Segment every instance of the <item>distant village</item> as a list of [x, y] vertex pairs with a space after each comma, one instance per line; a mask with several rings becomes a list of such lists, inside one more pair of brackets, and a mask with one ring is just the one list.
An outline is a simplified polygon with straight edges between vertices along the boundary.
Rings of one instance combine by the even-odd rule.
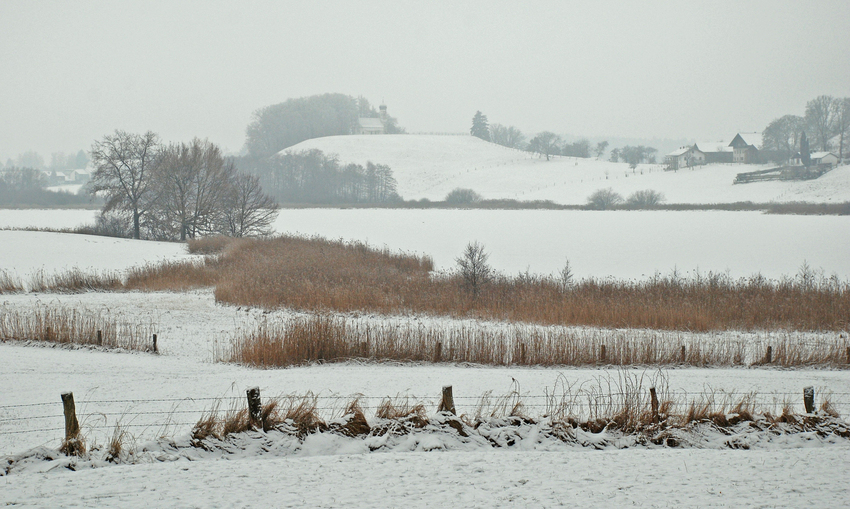
[[[665, 155], [665, 163], [670, 170], [674, 170], [715, 163], [764, 164], [775, 162], [781, 162], [784, 158], [775, 151], [765, 150], [759, 150], [763, 145], [761, 133], [753, 132], [742, 132], [735, 135], [730, 142], [721, 141], [707, 142], [700, 142], [684, 146]], [[839, 157], [831, 152], [819, 151], [810, 153], [810, 166], [821, 167], [833, 167], [839, 163]], [[795, 152], [788, 163], [795, 166], [803, 166], [803, 157], [800, 152]]]

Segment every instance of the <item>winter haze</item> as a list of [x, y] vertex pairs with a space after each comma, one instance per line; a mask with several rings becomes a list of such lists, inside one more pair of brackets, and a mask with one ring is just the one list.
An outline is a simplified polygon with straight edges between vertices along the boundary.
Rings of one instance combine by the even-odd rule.
[[0, 4], [0, 153], [2, 161], [33, 149], [48, 159], [51, 151], [75, 152], [117, 128], [135, 132], [151, 129], [167, 140], [186, 141], [196, 136], [206, 137], [233, 153], [240, 151], [251, 112], [290, 98], [330, 92], [367, 96], [375, 105], [383, 99], [408, 132], [463, 132], [476, 109], [484, 111], [492, 122], [517, 126], [530, 133], [545, 129], [576, 136], [688, 139], [715, 139], [739, 131], [761, 131], [769, 121], [787, 113], [801, 114], [806, 101], [821, 94], [844, 96], [850, 94], [850, 29], [850, 4], [844, 1], [662, 2], [430, 2], [419, 4], [404, 2], [58, 2], [6, 0]]

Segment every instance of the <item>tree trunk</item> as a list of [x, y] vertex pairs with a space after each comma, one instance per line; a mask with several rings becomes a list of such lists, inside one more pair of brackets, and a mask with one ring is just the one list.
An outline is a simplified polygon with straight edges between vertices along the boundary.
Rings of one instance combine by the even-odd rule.
[[134, 227], [133, 236], [134, 239], [140, 239], [140, 215], [137, 209], [133, 209], [133, 223], [134, 221], [133, 229]]

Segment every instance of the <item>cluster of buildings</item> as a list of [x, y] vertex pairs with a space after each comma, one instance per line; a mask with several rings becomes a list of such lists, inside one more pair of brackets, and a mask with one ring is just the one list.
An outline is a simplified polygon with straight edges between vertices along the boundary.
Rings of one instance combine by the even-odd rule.
[[[712, 163], [727, 163], [750, 164], [765, 162], [770, 157], [763, 157], [759, 149], [762, 145], [762, 138], [761, 133], [737, 133], [731, 142], [720, 141], [716, 142], [698, 142], [693, 145], [681, 147], [665, 156], [665, 162], [670, 170], [674, 170]], [[829, 152], [815, 152], [810, 154], [813, 165], [836, 165], [839, 157]], [[796, 153], [792, 160], [792, 164], [801, 164], [800, 155]]]
[[77, 169], [75, 170], [41, 170], [41, 172], [46, 178], [48, 186], [73, 185], [84, 185], [90, 180], [91, 174], [89, 170], [85, 169]]

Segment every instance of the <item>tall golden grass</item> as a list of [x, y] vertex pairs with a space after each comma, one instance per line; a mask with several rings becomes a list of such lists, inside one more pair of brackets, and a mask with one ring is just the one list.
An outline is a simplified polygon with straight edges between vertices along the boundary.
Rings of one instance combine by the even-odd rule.
[[[87, 289], [178, 290], [214, 286], [217, 302], [269, 308], [288, 307], [298, 310], [351, 312], [360, 311], [390, 314], [411, 312], [552, 325], [579, 325], [612, 328], [640, 328], [687, 331], [736, 330], [844, 331], [850, 327], [850, 283], [818, 275], [805, 265], [797, 277], [771, 281], [759, 276], [735, 280], [720, 274], [683, 278], [675, 274], [638, 281], [585, 279], [574, 284], [552, 277], [521, 274], [515, 277], [500, 275], [471, 292], [458, 273], [434, 273], [430, 257], [374, 249], [362, 243], [290, 236], [267, 239], [252, 239], [195, 241], [197, 251], [217, 252], [200, 261], [168, 262], [131, 269], [122, 285], [111, 274], [89, 279], [79, 273], [56, 277], [41, 284], [36, 276], [31, 286], [48, 291], [81, 291]], [[15, 290], [14, 280], [6, 285]]]
[[759, 276], [735, 280], [718, 274], [683, 279], [675, 274], [642, 281], [626, 281], [587, 279], [567, 285], [553, 277], [522, 274], [516, 277], [498, 276], [475, 292], [469, 291], [458, 274], [434, 274], [431, 258], [374, 249], [363, 244], [302, 237], [287, 236], [271, 239], [244, 239], [226, 244], [221, 254], [201, 264], [188, 262], [138, 269], [130, 276], [127, 287], [142, 289], [176, 289], [214, 284], [217, 302], [271, 308], [284, 307], [312, 311], [399, 313], [411, 312], [554, 325], [581, 325], [611, 328], [641, 328], [697, 331], [720, 330], [846, 330], [850, 325], [850, 284], [838, 280], [821, 277], [805, 267], [798, 277], [772, 281]]
[[[266, 320], [254, 329], [241, 330], [232, 336], [229, 350], [219, 353], [220, 360], [265, 368], [352, 360], [472, 363], [486, 365], [571, 366], [605, 365], [626, 366], [638, 365], [657, 366], [741, 366], [763, 363], [768, 344], [757, 341], [747, 341], [723, 335], [707, 340], [691, 335], [672, 335], [650, 330], [641, 331], [585, 329], [545, 328], [516, 324], [499, 328], [484, 328], [476, 326], [420, 325], [358, 322], [321, 314], [282, 320]], [[770, 365], [785, 367], [808, 366], [848, 367], [847, 351], [850, 341], [838, 334], [826, 339], [810, 339], [791, 336], [780, 336], [770, 342], [772, 353]]]
[[[101, 346], [109, 348], [121, 348], [130, 350], [147, 351], [152, 349], [151, 337], [152, 327], [139, 324], [122, 324], [99, 313], [59, 307], [43, 306], [39, 305], [29, 309], [16, 309], [0, 305], [0, 340], [9, 340], [32, 341], [65, 344]], [[98, 331], [101, 331], [101, 342], [98, 344]]]

